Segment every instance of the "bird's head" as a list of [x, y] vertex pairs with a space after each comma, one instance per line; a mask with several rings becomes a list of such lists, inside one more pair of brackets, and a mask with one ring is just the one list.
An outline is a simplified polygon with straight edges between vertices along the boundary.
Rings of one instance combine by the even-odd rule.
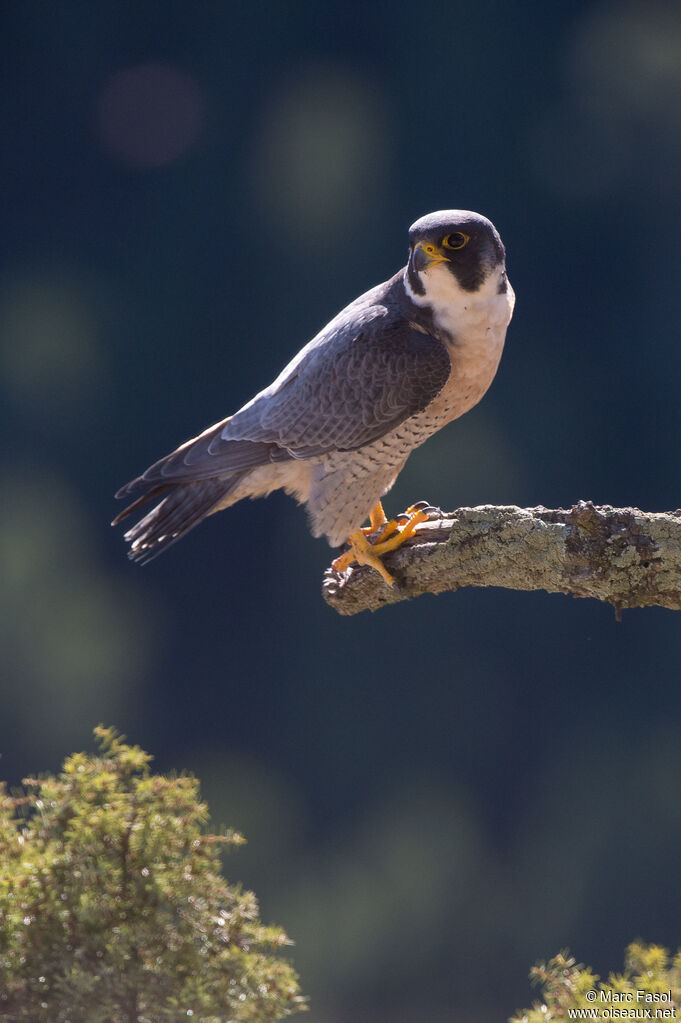
[[415, 222], [409, 230], [410, 249], [407, 275], [410, 291], [415, 295], [427, 297], [430, 290], [440, 290], [450, 280], [442, 274], [451, 274], [458, 288], [467, 293], [474, 293], [483, 289], [502, 290], [505, 284], [505, 249], [497, 230], [487, 218], [474, 212], [461, 210], [446, 210], [428, 214]]

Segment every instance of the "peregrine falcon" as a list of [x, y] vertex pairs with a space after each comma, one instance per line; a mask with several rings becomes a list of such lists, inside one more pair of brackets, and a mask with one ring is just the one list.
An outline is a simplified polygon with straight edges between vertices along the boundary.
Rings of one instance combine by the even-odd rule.
[[461, 209], [430, 213], [415, 222], [409, 230], [409, 258], [404, 268], [348, 305], [300, 351], [273, 382], [235, 413], [179, 446], [117, 492], [116, 497], [135, 499], [114, 519], [114, 525], [150, 500], [158, 503], [125, 534], [133, 561], [146, 562], [164, 551], [205, 518], [244, 499], [265, 496], [280, 488], [307, 506], [313, 536], [325, 535], [332, 546], [349, 545], [333, 564], [340, 573], [354, 561], [376, 568], [388, 585], [395, 584], [380, 558], [406, 540], [427, 516], [422, 506], [413, 505], [397, 520], [387, 521], [380, 500], [390, 489], [411, 452], [435, 432], [473, 407], [489, 388], [498, 366], [516, 298], [506, 275], [504, 246], [494, 225], [482, 215]]

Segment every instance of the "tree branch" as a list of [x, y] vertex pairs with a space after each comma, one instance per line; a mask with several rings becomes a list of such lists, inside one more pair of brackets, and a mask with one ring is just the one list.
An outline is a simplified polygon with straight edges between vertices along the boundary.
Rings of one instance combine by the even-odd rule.
[[623, 608], [657, 605], [670, 609], [681, 609], [681, 512], [647, 513], [634, 508], [617, 509], [581, 501], [568, 510], [558, 509], [484, 506], [459, 509], [452, 513], [436, 513], [418, 528], [414, 537], [384, 559], [386, 566], [397, 579], [399, 591], [390, 590], [375, 571], [355, 565], [341, 577], [329, 567], [323, 579], [323, 595], [328, 604], [344, 616], [375, 609], [428, 592], [438, 593], [466, 586], [497, 586], [520, 590], [542, 590], [598, 599], [614, 606], [618, 615]]

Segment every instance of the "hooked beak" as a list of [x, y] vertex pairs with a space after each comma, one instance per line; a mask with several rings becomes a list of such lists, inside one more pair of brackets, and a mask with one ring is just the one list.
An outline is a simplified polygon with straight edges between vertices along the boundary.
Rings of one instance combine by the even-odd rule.
[[427, 270], [432, 266], [449, 261], [440, 248], [432, 243], [418, 242], [414, 248], [412, 258], [412, 262], [413, 268], [417, 271]]

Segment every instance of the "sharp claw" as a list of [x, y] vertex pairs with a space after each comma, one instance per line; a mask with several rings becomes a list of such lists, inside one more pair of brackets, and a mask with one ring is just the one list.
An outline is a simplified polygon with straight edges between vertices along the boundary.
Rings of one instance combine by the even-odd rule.
[[409, 507], [406, 513], [408, 516], [417, 512], [421, 512], [428, 518], [442, 517], [442, 510], [438, 507], [431, 505], [427, 501], [422, 501]]
[[389, 520], [380, 529], [377, 534], [375, 542], [379, 543], [385, 540], [395, 533], [398, 527], [397, 520]]
[[354, 560], [354, 552], [351, 547], [338, 557], [334, 559], [331, 566], [333, 570], [339, 574], [343, 574]]
[[349, 538], [349, 548], [332, 562], [332, 568], [339, 574], [345, 572], [353, 562], [371, 567], [381, 575], [387, 585], [396, 592], [400, 592], [400, 587], [382, 563], [382, 556], [398, 548], [406, 540], [412, 537], [418, 524], [427, 521], [429, 512], [440, 512], [426, 502], [422, 501], [413, 505], [394, 519], [386, 522], [376, 531], [373, 526], [361, 528]]

